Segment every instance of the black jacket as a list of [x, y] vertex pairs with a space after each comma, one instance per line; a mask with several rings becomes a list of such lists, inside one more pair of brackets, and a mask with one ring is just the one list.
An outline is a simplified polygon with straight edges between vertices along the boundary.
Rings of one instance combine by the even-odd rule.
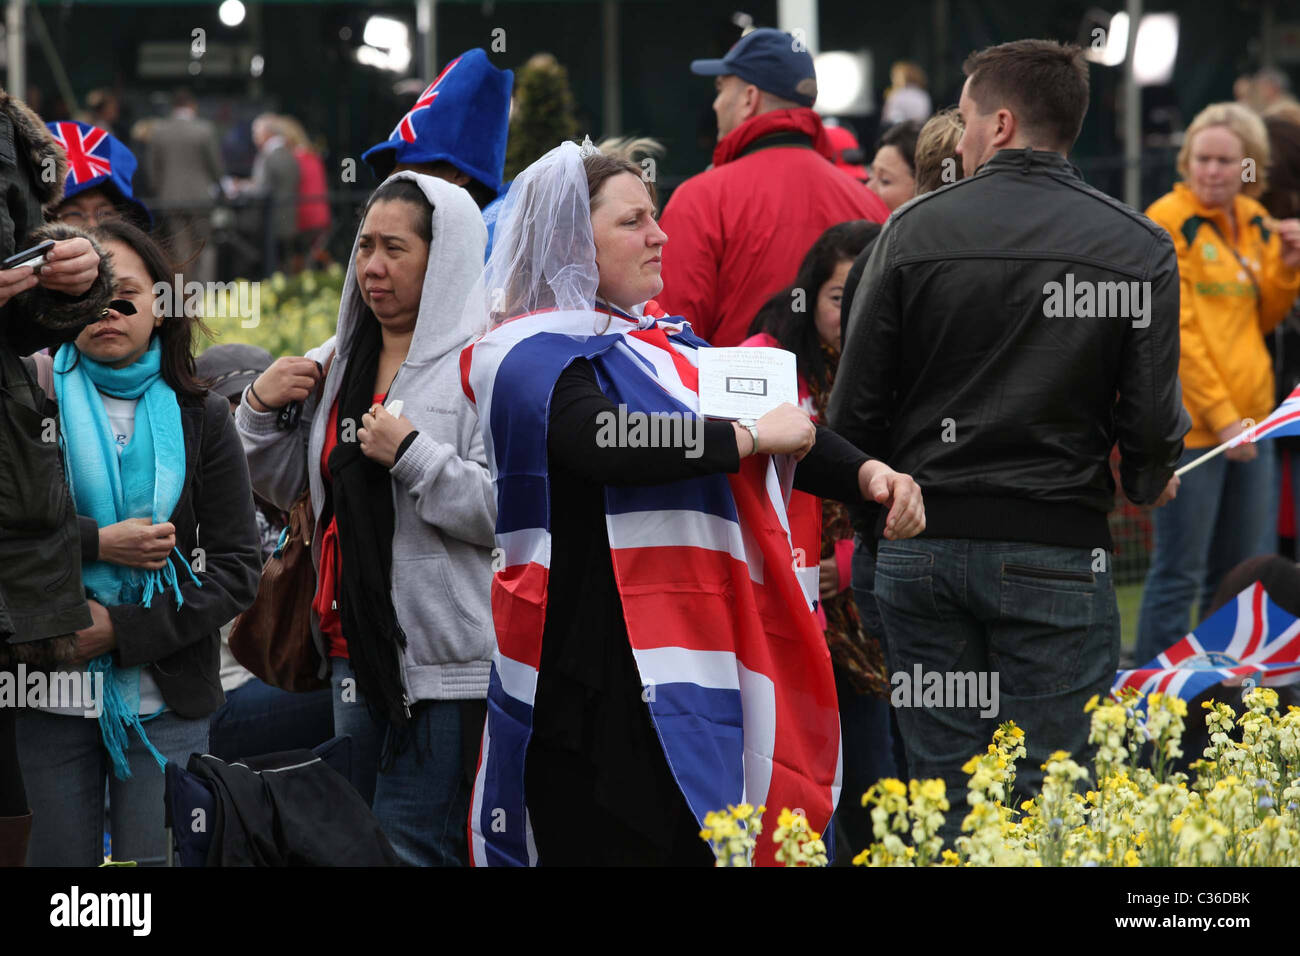
[[[85, 294], [73, 297], [37, 286], [0, 306], [0, 667], [18, 660], [46, 670], [68, 660], [76, 645], [71, 633], [92, 623], [82, 592], [75, 512], [64, 481], [53, 406], [37, 386], [20, 356], [73, 339], [110, 301], [113, 283], [109, 260], [101, 257], [99, 277]], [[43, 225], [44, 217], [62, 198], [67, 159], [37, 115], [0, 89], [0, 259], [46, 238], [66, 238], [83, 235], [78, 229], [60, 224]]]
[[[1122, 454], [1120, 474], [1125, 493], [1137, 505], [1155, 501], [1170, 477], [1189, 425], [1179, 387], [1179, 274], [1169, 234], [1147, 218], [1087, 185], [1058, 152], [1000, 150], [976, 175], [915, 199], [896, 210], [877, 242], [852, 304], [845, 348], [828, 410], [831, 425], [853, 444], [915, 478], [926, 496], [927, 536], [1022, 541], [1080, 547], [1112, 547], [1106, 517], [1115, 500], [1108, 456], [1117, 440]], [[1110, 317], [1066, 317], [1058, 313], [1069, 290], [1075, 316], [1085, 311], [1085, 287]], [[1118, 282], [1133, 298], [1125, 305]]]
[[[398, 866], [401, 862], [365, 801], [345, 779], [311, 751], [299, 750], [256, 757], [230, 764], [210, 755], [191, 754], [186, 771], [206, 785], [213, 798], [206, 866]], [[174, 820], [172, 803], [167, 804], [168, 825], [188, 826], [189, 820]]]
[[[151, 608], [131, 603], [108, 608], [117, 639], [115, 660], [123, 666], [149, 665], [167, 706], [184, 718], [208, 716], [225, 702], [219, 679], [220, 628], [252, 604], [256, 595], [261, 567], [261, 553], [247, 464], [225, 397], [210, 391], [204, 399], [179, 399], [186, 452], [186, 481], [169, 521], [176, 526], [176, 546], [192, 565], [201, 557], [202, 567], [195, 573], [202, 586], [197, 588], [182, 567], [177, 569], [184, 604], [178, 609], [171, 588], [153, 599]], [[83, 563], [98, 558], [98, 527], [92, 518], [80, 516]]]

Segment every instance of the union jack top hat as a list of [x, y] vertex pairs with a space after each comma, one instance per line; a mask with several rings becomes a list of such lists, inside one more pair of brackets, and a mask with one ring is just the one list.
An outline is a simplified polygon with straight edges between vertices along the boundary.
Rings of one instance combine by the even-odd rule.
[[108, 192], [115, 203], [147, 230], [152, 228], [153, 218], [147, 207], [134, 197], [131, 183], [138, 161], [126, 146], [105, 130], [83, 122], [73, 121], [54, 121], [45, 124], [67, 156], [67, 173], [64, 190], [65, 201], [89, 189], [102, 188]]
[[446, 161], [496, 193], [500, 192], [504, 166], [513, 72], [494, 67], [483, 50], [475, 47], [450, 61], [400, 120], [386, 141], [372, 147], [361, 156], [381, 179], [387, 177], [398, 162], [413, 164]]

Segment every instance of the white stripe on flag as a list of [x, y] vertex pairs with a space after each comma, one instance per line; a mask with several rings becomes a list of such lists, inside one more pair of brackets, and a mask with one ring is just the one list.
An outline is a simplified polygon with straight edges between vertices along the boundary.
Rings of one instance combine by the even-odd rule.
[[[1233, 635], [1224, 652], [1229, 656], [1240, 659], [1244, 656], [1256, 623], [1253, 615], [1254, 587], [1249, 587], [1235, 597], [1237, 615]], [[1263, 646], [1265, 634], [1262, 638], [1259, 646]]]
[[543, 528], [528, 528], [496, 534], [497, 546], [503, 550], [505, 560], [504, 567], [512, 567], [534, 563], [549, 569], [551, 554], [551, 534]]
[[659, 547], [699, 547], [727, 553], [737, 561], [746, 562], [746, 552], [740, 526], [737, 522], [708, 513], [685, 509], [641, 511], [607, 515], [607, 527], [611, 549]]
[[[744, 737], [745, 802], [757, 807], [766, 803], [771, 785], [776, 732], [776, 716], [774, 683], [770, 678], [737, 662], [742, 702]], [[835, 779], [839, 779], [838, 766]]]
[[494, 660], [503, 689], [507, 696], [533, 706], [538, 676], [538, 671], [529, 665], [502, 655], [497, 651], [494, 655]]
[[740, 690], [741, 686], [735, 653], [727, 651], [702, 651], [679, 647], [662, 647], [632, 650], [643, 686], [678, 683], [691, 683], [711, 689]]
[[665, 391], [695, 414], [699, 413], [699, 395], [683, 384], [671, 355], [662, 348], [629, 335], [624, 337], [619, 346], [627, 348], [650, 363], [655, 368], [655, 380]]

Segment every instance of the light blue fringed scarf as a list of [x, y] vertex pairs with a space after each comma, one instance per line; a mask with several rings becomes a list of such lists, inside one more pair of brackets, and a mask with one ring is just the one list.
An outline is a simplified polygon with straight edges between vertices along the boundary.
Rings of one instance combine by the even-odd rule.
[[[102, 527], [140, 516], [159, 524], [169, 520], [184, 486], [186, 453], [178, 401], [160, 374], [161, 344], [156, 336], [147, 351], [132, 365], [115, 370], [80, 353], [72, 343], [61, 346], [54, 360], [55, 386], [66, 450], [65, 467], [78, 514], [91, 517]], [[138, 714], [140, 667], [114, 667], [111, 651], [88, 662], [89, 671], [105, 673], [100, 732], [119, 780], [132, 776], [125, 756], [128, 728], [134, 728], [161, 768], [167, 762], [147, 738]], [[178, 607], [184, 604], [172, 556], [162, 570], [143, 570], [100, 561], [83, 563], [82, 574], [86, 594], [106, 607], [134, 603], [149, 607], [154, 596], [171, 585]], [[121, 399], [137, 399], [133, 438], [119, 454], [99, 392]], [[197, 586], [201, 586], [183, 555], [174, 547], [176, 557]]]

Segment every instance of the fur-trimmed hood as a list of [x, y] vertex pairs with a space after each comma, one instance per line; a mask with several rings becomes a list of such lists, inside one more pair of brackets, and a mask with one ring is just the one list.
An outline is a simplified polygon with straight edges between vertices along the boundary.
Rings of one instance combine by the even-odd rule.
[[23, 102], [0, 87], [0, 110], [6, 114], [14, 125], [19, 148], [25, 148], [36, 174], [32, 185], [40, 204], [48, 212], [62, 201], [66, 174], [66, 155], [39, 117]]
[[112, 259], [94, 238], [79, 228], [60, 222], [50, 222], [34, 230], [29, 241], [33, 246], [48, 239], [61, 240], [79, 237], [86, 237], [100, 257], [99, 273], [89, 289], [80, 296], [71, 296], [39, 285], [19, 295], [15, 301], [36, 322], [52, 330], [79, 329], [98, 319], [113, 297], [115, 282]]

